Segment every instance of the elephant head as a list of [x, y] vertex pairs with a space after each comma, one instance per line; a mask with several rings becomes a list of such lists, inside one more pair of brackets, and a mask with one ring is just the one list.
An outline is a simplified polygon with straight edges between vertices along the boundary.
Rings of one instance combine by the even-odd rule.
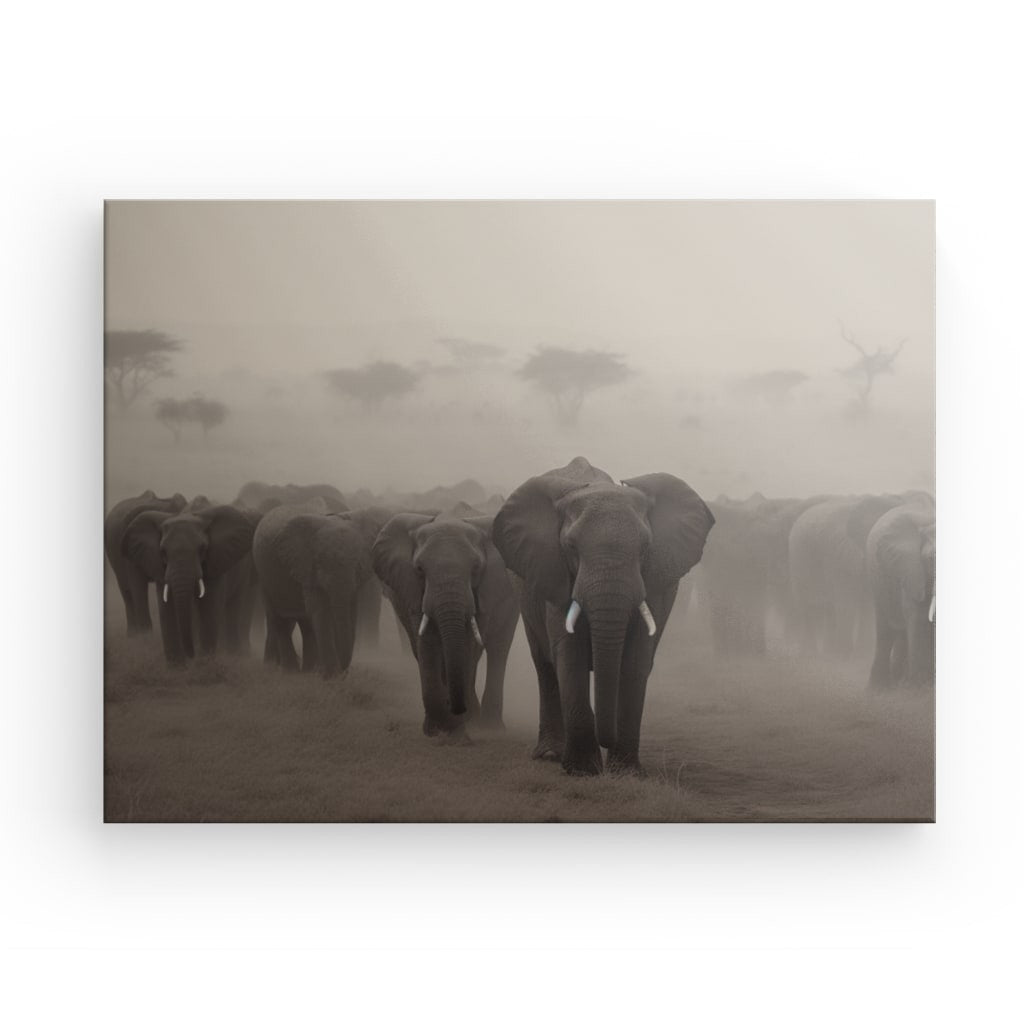
[[136, 516], [125, 530], [122, 540], [122, 551], [125, 557], [140, 568], [147, 577], [157, 583], [159, 600], [173, 608], [180, 647], [186, 657], [194, 656], [192, 629], [193, 600], [205, 598], [207, 586], [214, 583], [251, 550], [254, 527], [252, 519], [233, 506], [219, 505], [185, 510], [176, 514], [148, 511]]
[[540, 597], [564, 615], [564, 632], [588, 637], [593, 671], [597, 741], [603, 747], [615, 747], [623, 656], [628, 630], [641, 619], [650, 637], [663, 626], [678, 582], [699, 560], [715, 518], [701, 498], [685, 482], [667, 473], [655, 473], [626, 480], [620, 485], [579, 458], [562, 471], [531, 478], [511, 495], [494, 521], [493, 541], [509, 568], [524, 580], [528, 593]]
[[[490, 539], [491, 517], [462, 519], [449, 513], [433, 516], [403, 512], [391, 518], [381, 530], [373, 546], [374, 569], [391, 594], [416, 651], [418, 644], [433, 638], [439, 641], [444, 665], [449, 711], [456, 716], [466, 712], [468, 688], [471, 684], [471, 644], [483, 645], [483, 634], [487, 628], [486, 614], [496, 588], [508, 588], [505, 565]], [[427, 711], [443, 719], [434, 708]]]

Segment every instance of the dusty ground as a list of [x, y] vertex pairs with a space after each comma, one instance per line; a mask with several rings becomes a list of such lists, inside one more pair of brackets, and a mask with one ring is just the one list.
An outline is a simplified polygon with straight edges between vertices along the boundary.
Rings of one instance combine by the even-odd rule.
[[[698, 622], [671, 621], [649, 686], [642, 738], [646, 777], [578, 779], [566, 777], [556, 764], [529, 760], [536, 727], [536, 686], [520, 628], [506, 683], [506, 730], [503, 734], [473, 733], [470, 745], [423, 737], [416, 670], [410, 654], [391, 653], [359, 657], [345, 682], [326, 682], [315, 676], [285, 676], [254, 659], [210, 661], [179, 672], [165, 668], [156, 638], [129, 641], [122, 636], [121, 608], [108, 606], [105, 801], [107, 821], [660, 821], [929, 820], [933, 817], [934, 721], [932, 694], [906, 691], [884, 696], [866, 692], [862, 664], [809, 664], [779, 652], [762, 661], [716, 661], [704, 644]], [[386, 622], [384, 641], [390, 651], [394, 633]]]

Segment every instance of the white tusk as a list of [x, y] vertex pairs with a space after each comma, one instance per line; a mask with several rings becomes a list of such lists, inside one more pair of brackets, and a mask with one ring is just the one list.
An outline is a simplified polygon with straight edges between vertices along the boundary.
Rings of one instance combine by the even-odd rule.
[[169, 586], [166, 582], [163, 589], [163, 595], [162, 593], [164, 603], [168, 603], [169, 591]]
[[566, 631], [571, 634], [574, 633], [575, 624], [581, 612], [581, 607], [577, 601], [573, 600], [570, 606], [566, 617], [565, 624]]
[[427, 628], [429, 620], [427, 615], [428, 614], [424, 613], [421, 620], [418, 631], [418, 636], [423, 636]]
[[936, 598], [933, 593], [930, 604], [928, 614], [928, 619], [930, 623], [935, 623], [936, 607]]
[[198, 583], [199, 597], [201, 600], [205, 595], [205, 587], [203, 578], [200, 578]]
[[473, 634], [476, 641], [480, 646], [483, 646], [483, 640], [478, 625], [477, 621], [475, 616], [471, 616], [470, 623]]
[[658, 630], [653, 616], [646, 602], [642, 601], [639, 607], [639, 611], [647, 627], [649, 636], [654, 636]]

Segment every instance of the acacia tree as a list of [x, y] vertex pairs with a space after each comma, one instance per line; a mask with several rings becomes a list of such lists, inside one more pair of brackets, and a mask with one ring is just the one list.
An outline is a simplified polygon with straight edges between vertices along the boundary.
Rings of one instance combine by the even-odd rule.
[[169, 335], [155, 330], [138, 331], [110, 331], [105, 333], [104, 366], [104, 376], [108, 388], [115, 398], [118, 408], [123, 411], [133, 404], [140, 395], [144, 393], [155, 380], [174, 375], [170, 365], [171, 357], [183, 347], [183, 342]]
[[330, 388], [341, 395], [358, 400], [367, 411], [377, 410], [386, 398], [400, 398], [414, 390], [420, 379], [420, 373], [392, 362], [376, 361], [355, 369], [341, 369], [328, 371], [326, 375]]
[[843, 340], [859, 353], [859, 358], [852, 364], [838, 372], [853, 381], [856, 389], [855, 409], [862, 413], [867, 411], [869, 398], [876, 379], [880, 375], [894, 373], [893, 365], [907, 339], [902, 339], [892, 350], [884, 351], [880, 345], [874, 353], [870, 353], [856, 341], [853, 335], [848, 332], [844, 325], [840, 321], [840, 329]]
[[206, 398], [200, 392], [187, 399], [164, 398], [157, 402], [155, 415], [158, 421], [172, 433], [176, 444], [180, 439], [182, 427], [189, 423], [195, 423], [201, 428], [204, 440], [208, 439], [209, 431], [221, 425], [227, 417], [229, 410], [227, 406], [219, 400]]
[[571, 425], [576, 423], [585, 398], [595, 390], [624, 382], [632, 372], [617, 354], [596, 350], [576, 351], [555, 347], [540, 347], [519, 371], [520, 376], [548, 395], [553, 402], [556, 416], [560, 424]]

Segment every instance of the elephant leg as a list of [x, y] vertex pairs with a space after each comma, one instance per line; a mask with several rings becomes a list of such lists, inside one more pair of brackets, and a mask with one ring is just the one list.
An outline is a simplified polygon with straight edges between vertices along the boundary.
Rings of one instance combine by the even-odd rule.
[[199, 652], [205, 656], [212, 656], [216, 651], [218, 643], [219, 626], [225, 612], [225, 595], [223, 585], [218, 581], [207, 586], [205, 597], [196, 602], [199, 624]]
[[129, 635], [135, 635], [148, 633], [152, 631], [152, 623], [149, 605], [149, 581], [143, 573], [132, 566], [128, 573], [122, 592], [125, 601]]
[[894, 660], [894, 645], [896, 641], [897, 631], [891, 626], [883, 612], [879, 609], [876, 614], [875, 651], [869, 679], [870, 685], [875, 688], [888, 688], [893, 684]]
[[357, 640], [358, 626], [360, 611], [359, 595], [353, 595], [341, 613], [335, 617], [334, 630], [334, 640], [338, 669], [343, 676], [347, 673], [351, 665]]
[[464, 728], [461, 720], [452, 715], [449, 708], [447, 687], [445, 681], [443, 653], [439, 641], [425, 634], [418, 645], [417, 659], [420, 672], [422, 698], [425, 712], [423, 731], [425, 735], [432, 736], [442, 733], [458, 733]]
[[934, 632], [923, 611], [910, 618], [907, 632], [908, 650], [907, 681], [915, 685], [924, 685], [934, 681]]
[[503, 729], [503, 692], [507, 661], [511, 643], [511, 636], [508, 642], [497, 642], [487, 648], [486, 655], [486, 672], [484, 692], [481, 703], [480, 723], [482, 727]]
[[379, 646], [379, 634], [382, 599], [382, 591], [380, 581], [375, 577], [371, 577], [360, 588], [357, 595], [356, 632], [356, 641], [361, 649], [370, 650], [377, 650]]
[[648, 602], [655, 619], [663, 625], [652, 638], [641, 622], [634, 622], [628, 632], [623, 654], [616, 728], [616, 743], [608, 752], [608, 767], [610, 771], [644, 774], [639, 757], [640, 732], [648, 678], [653, 667], [654, 659], [674, 602], [675, 590], [671, 589], [668, 593], [648, 595]]
[[291, 672], [299, 670], [299, 661], [292, 640], [292, 634], [295, 623], [293, 619], [288, 619], [273, 612], [268, 608], [267, 612], [268, 646], [272, 647], [275, 662], [280, 665], [283, 670]]
[[906, 627], [895, 628], [891, 659], [891, 682], [901, 682], [906, 679], [908, 655], [908, 641]]
[[467, 708], [466, 713], [466, 720], [475, 721], [480, 717], [481, 705], [476, 692], [476, 678], [480, 660], [484, 650], [472, 642], [467, 645], [467, 670], [465, 675], [466, 683], [465, 699]]
[[297, 619], [302, 641], [302, 651], [301, 672], [309, 673], [317, 669], [320, 659], [317, 636], [311, 619], [307, 617]]
[[180, 640], [177, 619], [173, 603], [160, 601], [159, 614], [162, 643], [166, 660], [170, 666], [180, 667], [185, 664], [185, 656]]
[[573, 636], [562, 635], [553, 644], [563, 722], [565, 727], [565, 748], [562, 760], [563, 769], [569, 774], [578, 775], [601, 774], [603, 767], [600, 748], [597, 741], [594, 716], [590, 703], [590, 668], [588, 647]]
[[133, 598], [130, 589], [119, 581], [118, 584], [118, 589], [123, 601], [125, 609], [127, 634], [128, 636], [132, 636], [139, 632], [136, 621], [135, 609], [133, 603]]
[[547, 654], [547, 639], [545, 634], [539, 633], [530, 613], [524, 608], [524, 626], [530, 652], [537, 675], [539, 691], [539, 718], [538, 739], [531, 755], [534, 759], [547, 759], [561, 761], [565, 747], [565, 738], [556, 668]]

